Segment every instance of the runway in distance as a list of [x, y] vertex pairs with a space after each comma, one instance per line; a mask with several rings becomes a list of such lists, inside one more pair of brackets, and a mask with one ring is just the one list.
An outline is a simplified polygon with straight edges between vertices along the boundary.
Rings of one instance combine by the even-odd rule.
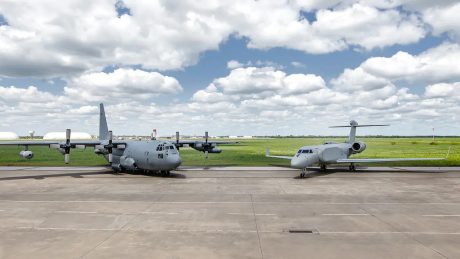
[[349, 164], [349, 171], [356, 171], [355, 163], [364, 163], [387, 162], [410, 161], [442, 160], [446, 158], [376, 158], [368, 159], [350, 158], [351, 155], [363, 152], [366, 148], [366, 144], [361, 141], [356, 141], [356, 128], [361, 127], [390, 126], [388, 125], [375, 124], [373, 125], [360, 125], [355, 121], [351, 119], [350, 125], [342, 126], [331, 126], [331, 128], [350, 127], [349, 139], [343, 143], [339, 143], [328, 141], [321, 145], [309, 146], [302, 146], [294, 156], [274, 156], [270, 155], [268, 147], [266, 150], [266, 157], [278, 158], [291, 160], [291, 168], [302, 169], [300, 177], [304, 178], [307, 172], [307, 168], [318, 164], [323, 172], [327, 169], [327, 165], [336, 164]]
[[215, 141], [208, 141], [208, 132], [206, 132], [204, 141], [198, 140], [179, 140], [179, 132], [176, 132], [176, 139], [174, 142], [162, 140], [113, 140], [113, 135], [111, 130], [109, 132], [105, 113], [104, 106], [101, 102], [100, 106], [99, 131], [99, 140], [79, 140], [75, 141], [71, 140], [71, 129], [66, 129], [66, 141], [8, 141], [0, 142], [0, 145], [13, 145], [24, 146], [24, 150], [21, 151], [19, 155], [24, 158], [29, 159], [33, 159], [33, 152], [29, 150], [29, 146], [48, 146], [56, 149], [64, 155], [65, 164], [68, 164], [70, 160], [70, 150], [74, 148], [83, 149], [87, 147], [94, 147], [95, 154], [103, 155], [110, 164], [113, 170], [117, 171], [130, 170], [130, 171], [139, 170], [158, 172], [163, 175], [169, 175], [170, 171], [176, 169], [182, 162], [178, 148], [187, 145], [198, 151], [202, 151], [207, 158], [209, 153], [221, 153], [221, 150], [216, 146], [219, 144], [235, 144], [239, 142]]

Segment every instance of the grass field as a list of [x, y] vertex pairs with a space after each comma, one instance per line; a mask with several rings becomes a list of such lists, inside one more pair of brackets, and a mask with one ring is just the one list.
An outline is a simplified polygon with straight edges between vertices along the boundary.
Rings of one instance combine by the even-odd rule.
[[[345, 138], [272, 138], [265, 139], [239, 140], [240, 144], [219, 146], [224, 151], [220, 154], [209, 154], [209, 158], [205, 161], [203, 153], [187, 148], [182, 148], [180, 152], [183, 161], [182, 165], [205, 165], [210, 166], [214, 165], [231, 166], [265, 166], [272, 165], [289, 166], [289, 160], [265, 158], [265, 148], [269, 148], [272, 155], [293, 155], [300, 146], [321, 144], [328, 140], [343, 142]], [[413, 166], [460, 166], [460, 138], [439, 138], [434, 142], [429, 138], [359, 138], [367, 144], [367, 149], [362, 153], [353, 157], [366, 158], [418, 157], [446, 157], [447, 150], [451, 147], [450, 155], [447, 160], [435, 161], [404, 162], [377, 164], [372, 165]], [[58, 151], [44, 147], [33, 147], [29, 148], [34, 152], [34, 159], [26, 160], [19, 157], [20, 147], [8, 147], [2, 146], [0, 150], [0, 166], [64, 166], [63, 157]], [[95, 155], [92, 147], [85, 150], [75, 149], [71, 151], [71, 159], [70, 166], [87, 166], [108, 165], [102, 156]]]

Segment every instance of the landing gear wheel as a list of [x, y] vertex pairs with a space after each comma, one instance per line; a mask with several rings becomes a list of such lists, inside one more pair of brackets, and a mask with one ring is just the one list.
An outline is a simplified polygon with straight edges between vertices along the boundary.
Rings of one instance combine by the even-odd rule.
[[300, 178], [305, 178], [307, 170], [308, 169], [302, 169], [300, 176]]
[[160, 171], [159, 172], [162, 177], [164, 177], [170, 176], [170, 171], [162, 170]]
[[355, 172], [356, 170], [356, 168], [354, 164], [350, 164], [349, 169], [350, 171]]
[[321, 164], [320, 169], [323, 173], [324, 172], [327, 170], [327, 166], [325, 164]]

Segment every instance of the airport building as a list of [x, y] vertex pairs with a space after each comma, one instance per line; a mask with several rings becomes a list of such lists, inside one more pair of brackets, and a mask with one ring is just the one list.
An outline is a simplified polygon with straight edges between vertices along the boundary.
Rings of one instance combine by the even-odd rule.
[[[50, 132], [46, 134], [45, 134], [43, 138], [45, 140], [61, 140], [66, 139], [66, 132]], [[80, 140], [92, 139], [92, 137], [89, 133], [81, 132], [72, 132], [71, 135], [71, 139], [82, 139]]]
[[16, 133], [12, 132], [0, 132], [0, 140], [15, 140], [19, 139], [19, 137]]

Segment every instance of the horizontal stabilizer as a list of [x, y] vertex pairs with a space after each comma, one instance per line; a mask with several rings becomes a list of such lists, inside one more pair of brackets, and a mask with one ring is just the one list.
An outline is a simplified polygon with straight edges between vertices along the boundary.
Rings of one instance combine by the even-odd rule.
[[388, 124], [369, 124], [365, 125], [345, 125], [331, 126], [328, 128], [341, 128], [358, 127], [369, 127], [386, 126], [391, 126]]

